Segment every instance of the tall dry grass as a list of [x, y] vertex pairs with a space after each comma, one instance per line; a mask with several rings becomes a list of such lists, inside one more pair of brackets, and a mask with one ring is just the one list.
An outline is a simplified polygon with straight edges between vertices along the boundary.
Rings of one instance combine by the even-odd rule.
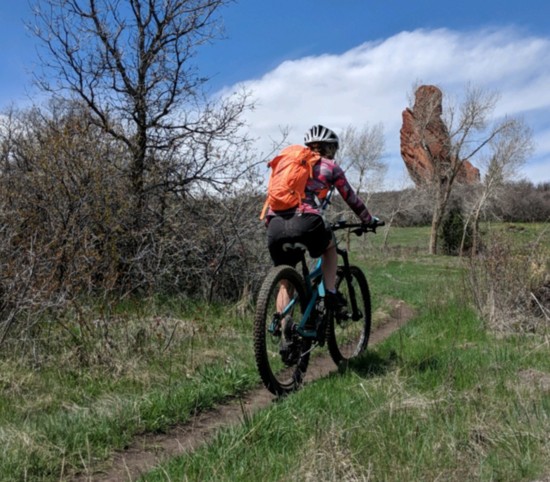
[[504, 229], [492, 232], [487, 235], [482, 252], [478, 255], [469, 258], [466, 280], [474, 305], [489, 328], [495, 331], [506, 332], [546, 332], [550, 326], [550, 261], [549, 226], [544, 227], [540, 232], [529, 236], [525, 227], [512, 225]]

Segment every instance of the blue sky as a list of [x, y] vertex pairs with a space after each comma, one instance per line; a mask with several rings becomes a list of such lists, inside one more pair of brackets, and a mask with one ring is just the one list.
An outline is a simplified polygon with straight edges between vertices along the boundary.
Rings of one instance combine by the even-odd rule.
[[[222, 10], [226, 39], [203, 47], [196, 61], [203, 74], [211, 77], [211, 93], [231, 93], [239, 84], [251, 91], [258, 108], [247, 116], [253, 134], [260, 139], [258, 147], [263, 150], [262, 140], [276, 137], [281, 127], [289, 128], [289, 142], [300, 142], [305, 129], [316, 123], [325, 123], [337, 131], [351, 124], [359, 126], [382, 122], [386, 136], [386, 160], [390, 166], [389, 175], [394, 187], [404, 175], [402, 161], [399, 154], [399, 132], [402, 111], [408, 104], [412, 86], [416, 82], [437, 84], [450, 96], [459, 96], [467, 83], [497, 91], [502, 95], [495, 115], [511, 115], [523, 118], [533, 129], [537, 149], [521, 174], [536, 182], [550, 180], [550, 9], [548, 0], [503, 1], [487, 0], [452, 2], [445, 1], [317, 0], [239, 0]], [[33, 98], [30, 73], [36, 64], [35, 40], [26, 32], [23, 21], [31, 19], [30, 8], [25, 0], [0, 0], [0, 109], [11, 103], [23, 105]]]
[[[230, 83], [261, 75], [273, 69], [283, 61], [313, 55], [340, 54], [367, 41], [380, 41], [403, 31], [446, 28], [465, 32], [478, 29], [499, 28], [514, 26], [526, 32], [539, 35], [550, 36], [550, 3], [546, 0], [462, 0], [458, 1], [438, 0], [419, 1], [397, 0], [384, 1], [380, 0], [241, 0], [225, 9], [224, 20], [228, 40], [215, 44], [204, 63], [208, 71], [219, 74], [214, 83], [218, 85], [226, 81]], [[218, 67], [224, 66], [223, 74]]]

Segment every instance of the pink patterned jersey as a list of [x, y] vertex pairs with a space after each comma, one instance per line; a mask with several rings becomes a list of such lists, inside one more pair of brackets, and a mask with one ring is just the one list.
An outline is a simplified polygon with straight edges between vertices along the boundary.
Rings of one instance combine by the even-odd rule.
[[[371, 218], [370, 214], [364, 203], [357, 195], [347, 180], [344, 171], [333, 161], [322, 157], [313, 168], [313, 176], [308, 181], [306, 187], [306, 198], [300, 207], [293, 210], [285, 211], [285, 214], [299, 209], [301, 212], [308, 213], [320, 214], [315, 198], [316, 196], [321, 200], [326, 196], [327, 190], [334, 185], [343, 199], [354, 213], [360, 218], [362, 222], [369, 222]], [[276, 214], [270, 209], [267, 214], [268, 218]]]

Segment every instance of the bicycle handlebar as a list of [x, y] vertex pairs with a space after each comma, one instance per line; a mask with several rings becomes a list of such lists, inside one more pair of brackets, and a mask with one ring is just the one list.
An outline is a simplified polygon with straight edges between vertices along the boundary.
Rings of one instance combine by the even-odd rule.
[[339, 221], [335, 223], [331, 223], [330, 227], [332, 231], [335, 231], [343, 229], [351, 229], [354, 234], [361, 236], [363, 233], [370, 232], [376, 233], [377, 228], [385, 225], [385, 222], [381, 220], [376, 220], [376, 222], [372, 224], [367, 225], [362, 223], [349, 223], [345, 221]]

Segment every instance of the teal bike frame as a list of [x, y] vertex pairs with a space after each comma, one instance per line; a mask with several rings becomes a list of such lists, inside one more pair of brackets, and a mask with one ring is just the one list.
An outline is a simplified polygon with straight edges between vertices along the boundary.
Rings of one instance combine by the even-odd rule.
[[[299, 323], [295, 327], [296, 331], [304, 338], [316, 338], [318, 333], [315, 327], [306, 327], [308, 321], [312, 315], [316, 307], [318, 297], [325, 298], [325, 290], [322, 273], [322, 263], [321, 259], [316, 260], [314, 266], [310, 272], [305, 261], [305, 256], [302, 260], [303, 268], [303, 275], [306, 287], [306, 294], [309, 301], [307, 306]], [[285, 317], [294, 307], [297, 301], [297, 295], [294, 296], [280, 314], [281, 319]], [[278, 320], [274, 319], [268, 330], [272, 334], [277, 330]]]

